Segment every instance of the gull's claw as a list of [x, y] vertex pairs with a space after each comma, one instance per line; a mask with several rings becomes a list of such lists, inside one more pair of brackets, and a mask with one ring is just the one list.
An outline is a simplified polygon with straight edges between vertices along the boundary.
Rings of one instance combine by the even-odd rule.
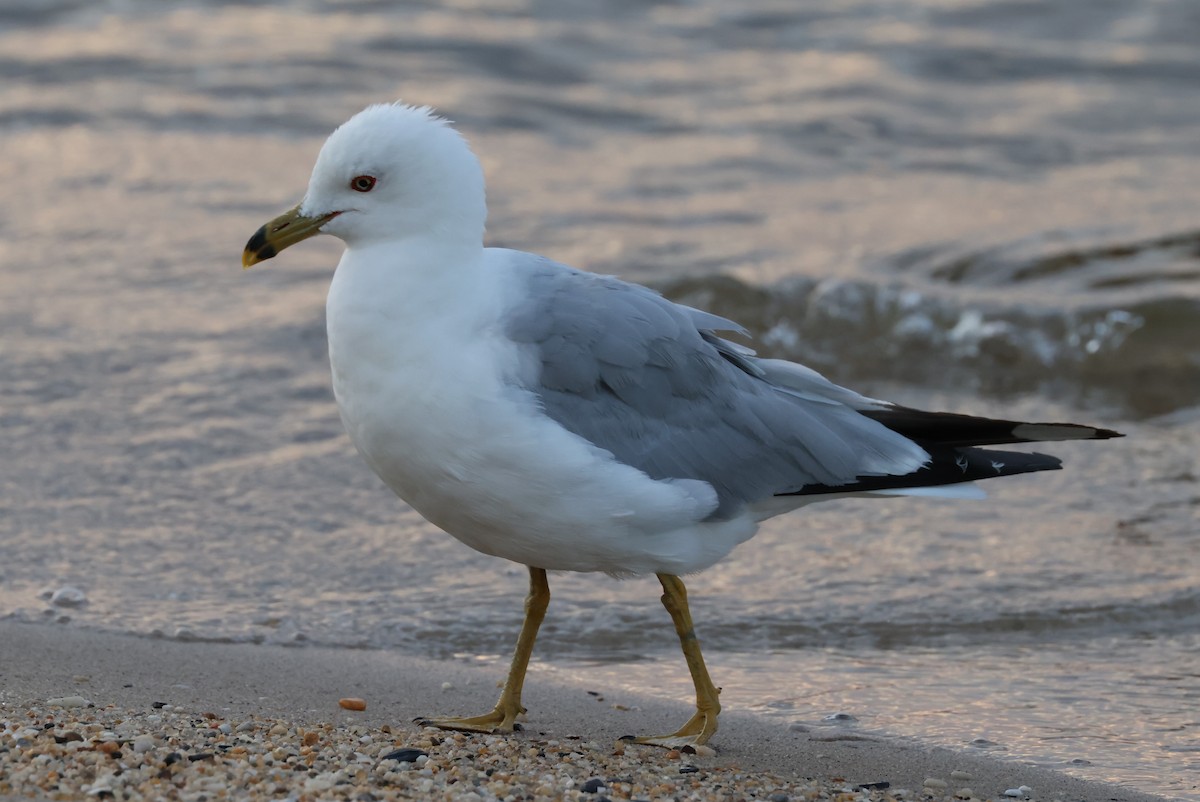
[[413, 720], [418, 724], [445, 730], [493, 734], [503, 734], [520, 731], [521, 727], [515, 720], [527, 711], [520, 703], [522, 688], [537, 631], [544, 617], [550, 596], [545, 569], [530, 567], [530, 592], [525, 605], [526, 615], [514, 654], [508, 677], [496, 706], [487, 714], [471, 717], [420, 717]]
[[660, 599], [672, 618], [696, 690], [696, 713], [674, 733], [661, 736], [647, 736], [632, 738], [631, 742], [671, 748], [705, 745], [718, 729], [717, 721], [721, 706], [719, 700], [720, 689], [713, 684], [707, 672], [695, 633], [687, 602], [686, 588], [681, 580], [674, 575], [658, 574], [664, 592]]
[[518, 716], [525, 713], [525, 708], [518, 706], [508, 708], [498, 705], [493, 711], [483, 715], [471, 717], [419, 717], [413, 720], [419, 725], [448, 730], [494, 734], [510, 733], [521, 730], [521, 725], [515, 721]]
[[678, 730], [670, 735], [656, 736], [629, 737], [621, 740], [628, 740], [633, 743], [653, 745], [671, 749], [676, 749], [688, 746], [699, 746], [707, 743], [717, 730], [717, 710], [699, 710]]

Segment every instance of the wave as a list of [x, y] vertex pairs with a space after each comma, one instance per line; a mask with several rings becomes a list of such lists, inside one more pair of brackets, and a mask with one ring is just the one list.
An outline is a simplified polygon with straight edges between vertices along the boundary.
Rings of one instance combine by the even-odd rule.
[[[1200, 629], [1200, 592], [1186, 591], [1159, 598], [1107, 603], [1049, 606], [1037, 609], [999, 610], [990, 615], [949, 615], [943, 610], [895, 615], [891, 605], [879, 616], [868, 610], [851, 617], [824, 617], [813, 610], [804, 615], [747, 610], [738, 615], [727, 609], [720, 620], [703, 620], [700, 633], [706, 649], [714, 653], [786, 652], [825, 648], [896, 650], [955, 646], [1041, 643], [1050, 640], [1099, 640], [1116, 637], [1146, 639], [1192, 634]], [[381, 621], [353, 626], [338, 622], [283, 618], [269, 628], [211, 621], [173, 629], [120, 625], [114, 627], [95, 621], [79, 621], [74, 626], [170, 640], [352, 649], [401, 649], [440, 660], [469, 655], [508, 655], [520, 621], [517, 607], [512, 612], [464, 611], [457, 615], [434, 611], [408, 621]], [[578, 609], [545, 625], [537, 646], [540, 657], [602, 663], [632, 662], [675, 651], [675, 641], [657, 606], [616, 610], [610, 608]], [[54, 624], [32, 610], [15, 609], [0, 619], [32, 624]]]
[[801, 361], [841, 382], [897, 381], [997, 395], [1034, 392], [1076, 403], [1113, 405], [1135, 418], [1159, 415], [1200, 403], [1200, 232], [1189, 232], [1146, 241], [1050, 251], [1023, 243], [971, 253], [957, 253], [945, 248], [929, 248], [893, 257], [880, 281], [794, 277], [765, 288], [725, 275], [677, 279], [657, 285], [667, 297], [735, 319], [759, 335], [753, 345], [765, 355]]

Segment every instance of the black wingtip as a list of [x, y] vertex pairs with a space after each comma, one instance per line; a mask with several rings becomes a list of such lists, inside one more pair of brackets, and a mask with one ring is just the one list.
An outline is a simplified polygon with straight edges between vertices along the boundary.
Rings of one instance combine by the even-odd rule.
[[1071, 423], [1029, 422], [985, 418], [954, 413], [930, 412], [899, 406], [878, 410], [863, 410], [863, 414], [876, 420], [885, 426], [923, 445], [930, 444], [956, 447], [985, 446], [1016, 443], [1109, 439], [1124, 436], [1119, 432], [1094, 426]]
[[811, 495], [934, 487], [1044, 471], [1062, 469], [1062, 460], [1052, 455], [1035, 452], [1015, 452], [971, 447], [959, 448], [936, 447], [929, 449], [931, 460], [926, 466], [912, 473], [898, 476], [865, 476], [852, 483], [838, 486], [810, 485], [797, 492], [779, 495]]
[[1078, 424], [1062, 423], [1018, 423], [1012, 427], [1012, 435], [1018, 442], [1044, 442], [1068, 440], [1097, 440], [1118, 438], [1125, 435], [1113, 430]]

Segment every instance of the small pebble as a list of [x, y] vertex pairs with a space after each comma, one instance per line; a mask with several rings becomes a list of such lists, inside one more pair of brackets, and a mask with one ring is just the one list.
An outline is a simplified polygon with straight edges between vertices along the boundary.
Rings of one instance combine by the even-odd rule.
[[339, 706], [344, 709], [356, 711], [366, 711], [366, 701], [360, 698], [347, 697], [339, 699]]
[[448, 681], [446, 681], [441, 684], [442, 691], [447, 691], [452, 690], [455, 688], [454, 684]]
[[940, 790], [948, 787], [948, 782], [938, 778], [928, 777], [923, 782], [923, 787]]
[[973, 775], [967, 772], [958, 770], [953, 770], [950, 774], [951, 779], [963, 782], [973, 780]]
[[75, 695], [61, 697], [48, 699], [46, 703], [51, 706], [55, 706], [65, 708], [71, 708], [86, 707], [91, 704], [88, 700], [81, 696]]
[[60, 607], [78, 607], [86, 604], [88, 600], [85, 593], [77, 587], [71, 586], [63, 586], [54, 591], [50, 597], [51, 604]]
[[835, 723], [849, 723], [859, 721], [856, 717], [851, 714], [842, 712], [825, 715], [822, 720], [826, 722]]
[[135, 753], [142, 754], [151, 750], [155, 747], [155, 739], [150, 734], [141, 734], [136, 737], [133, 742], [133, 750]]
[[379, 759], [384, 760], [392, 760], [403, 763], [414, 763], [422, 756], [428, 757], [428, 753], [419, 749], [413, 748], [400, 748], [384, 755]]

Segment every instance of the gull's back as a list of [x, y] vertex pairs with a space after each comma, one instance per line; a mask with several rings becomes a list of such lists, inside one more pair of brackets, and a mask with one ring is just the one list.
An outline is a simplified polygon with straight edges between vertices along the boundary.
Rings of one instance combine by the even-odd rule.
[[537, 366], [536, 380], [527, 383], [545, 414], [567, 430], [610, 453], [614, 459], [659, 480], [698, 479], [714, 488], [720, 502], [711, 519], [730, 519], [752, 508], [758, 520], [815, 500], [849, 494], [982, 496], [947, 486], [981, 479], [1058, 468], [1060, 461], [1047, 455], [974, 448], [979, 445], [1111, 437], [1114, 432], [1070, 424], [1033, 424], [908, 409], [861, 396], [796, 363], [754, 357], [753, 352], [717, 336], [716, 331], [744, 331], [733, 321], [668, 301], [647, 288], [566, 267], [530, 254], [492, 249], [491, 258], [506, 265], [519, 289], [505, 320], [505, 333], [529, 351]]
[[613, 454], [614, 458], [657, 479], [697, 479], [713, 486], [721, 502], [713, 517], [730, 518], [756, 502], [813, 485], [843, 485], [862, 477], [913, 473], [928, 460], [923, 448], [859, 412], [840, 398], [862, 398], [816, 376], [807, 391], [771, 383], [749, 352], [716, 336], [715, 330], [741, 331], [732, 321], [670, 302], [644, 287], [576, 270], [531, 255], [509, 252], [515, 280], [525, 284], [504, 326], [509, 337], [528, 348], [539, 366], [538, 379], [527, 388], [536, 395], [545, 413], [564, 428]]

